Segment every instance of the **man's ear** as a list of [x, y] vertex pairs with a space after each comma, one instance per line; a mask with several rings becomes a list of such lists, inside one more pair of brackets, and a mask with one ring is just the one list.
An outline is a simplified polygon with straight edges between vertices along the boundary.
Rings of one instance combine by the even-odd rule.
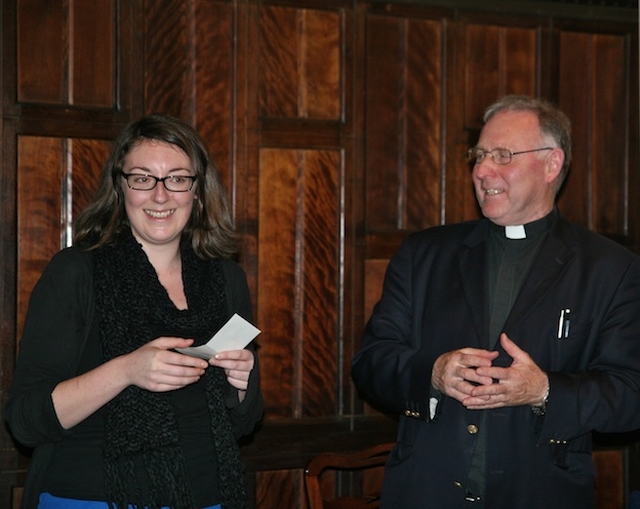
[[561, 173], [565, 158], [564, 150], [555, 147], [547, 159], [547, 164], [546, 179], [549, 184], [553, 182], [558, 178]]

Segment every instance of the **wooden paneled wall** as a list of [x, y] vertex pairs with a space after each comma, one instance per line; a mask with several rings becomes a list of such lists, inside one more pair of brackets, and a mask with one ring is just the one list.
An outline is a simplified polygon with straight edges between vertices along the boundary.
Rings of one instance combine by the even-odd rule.
[[[337, 0], [4, 0], [2, 4], [2, 158], [1, 288], [0, 403], [5, 403], [29, 293], [50, 255], [69, 243], [72, 222], [91, 194], [113, 138], [128, 121], [146, 112], [168, 112], [193, 124], [203, 136], [220, 167], [243, 241], [239, 260], [249, 276], [257, 324], [263, 331], [259, 343], [267, 408], [263, 427], [242, 447], [257, 509], [306, 508], [301, 469], [314, 452], [355, 448], [394, 438], [394, 423], [359, 398], [350, 381], [349, 364], [365, 322], [378, 296], [387, 262], [407, 232], [479, 216], [464, 154], [478, 137], [484, 107], [506, 92], [540, 95], [558, 103], [573, 120], [574, 163], [559, 205], [565, 215], [640, 252], [640, 211], [638, 207], [638, 17], [567, 5], [561, 15], [510, 9], [424, 2]], [[0, 427], [0, 508], [16, 505], [30, 456]]]

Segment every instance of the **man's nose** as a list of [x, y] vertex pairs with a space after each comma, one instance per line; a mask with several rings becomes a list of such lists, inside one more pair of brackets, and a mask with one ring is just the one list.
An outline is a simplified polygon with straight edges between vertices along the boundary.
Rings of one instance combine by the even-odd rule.
[[493, 160], [489, 154], [483, 158], [483, 160], [474, 164], [472, 172], [475, 177], [479, 178], [483, 178], [488, 175], [491, 175], [495, 170], [495, 164]]

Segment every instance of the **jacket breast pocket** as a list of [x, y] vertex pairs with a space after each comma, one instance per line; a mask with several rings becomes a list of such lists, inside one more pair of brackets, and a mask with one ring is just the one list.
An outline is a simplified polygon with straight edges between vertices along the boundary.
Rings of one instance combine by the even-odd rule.
[[592, 333], [593, 321], [582, 322], [578, 321], [572, 321], [569, 325], [565, 327], [562, 333], [558, 332], [557, 336], [552, 340], [555, 344], [555, 354], [552, 361], [551, 370], [571, 371], [583, 368], [592, 356]]
[[593, 324], [592, 320], [585, 322], [572, 322], [567, 334], [557, 338], [557, 358], [562, 364], [556, 367], [565, 371], [567, 370], [578, 369], [586, 363], [592, 357], [591, 336]]

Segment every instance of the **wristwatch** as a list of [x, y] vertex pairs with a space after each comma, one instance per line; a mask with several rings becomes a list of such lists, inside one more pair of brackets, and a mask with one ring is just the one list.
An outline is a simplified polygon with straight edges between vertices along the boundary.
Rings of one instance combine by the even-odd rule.
[[545, 415], [550, 391], [548, 385], [545, 396], [543, 400], [542, 405], [532, 406], [531, 407], [532, 410], [535, 415], [541, 416]]

